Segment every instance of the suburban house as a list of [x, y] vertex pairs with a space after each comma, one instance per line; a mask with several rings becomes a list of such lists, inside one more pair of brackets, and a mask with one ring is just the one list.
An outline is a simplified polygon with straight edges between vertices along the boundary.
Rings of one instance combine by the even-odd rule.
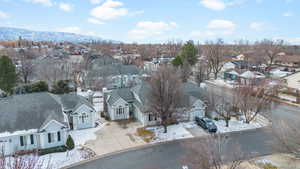
[[259, 72], [255, 71], [245, 70], [240, 70], [230, 69], [222, 73], [224, 73], [224, 79], [226, 80], [235, 81], [236, 83], [243, 84], [249, 84], [251, 81], [251, 83], [255, 82], [254, 83], [262, 81], [264, 78], [265, 80], [265, 75]]
[[96, 84], [100, 84], [105, 87], [114, 88], [129, 87], [140, 83], [143, 77], [143, 73], [141, 69], [134, 65], [113, 64], [111, 65], [105, 65], [100, 67], [100, 68], [92, 70], [89, 71], [85, 79], [86, 87], [89, 88], [93, 88]]
[[32, 93], [34, 94], [15, 95], [3, 98], [0, 99], [0, 122], [0, 147], [3, 151], [5, 155], [11, 155], [20, 151], [30, 151], [38, 149], [46, 149], [65, 145], [69, 130], [74, 129], [75, 130], [94, 127], [95, 121], [95, 112], [93, 108], [83, 97], [74, 94], [62, 95], [55, 95], [48, 93]]
[[298, 73], [295, 73], [284, 78], [285, 81], [288, 88], [290, 88], [295, 89], [300, 91], [300, 72], [296, 72]]
[[236, 60], [238, 61], [233, 61], [227, 62], [224, 64], [222, 70], [223, 68], [223, 72], [224, 71], [232, 69], [247, 69], [250, 65], [248, 62], [240, 60]]
[[[103, 92], [105, 96], [105, 110], [111, 121], [112, 120], [120, 120], [125, 119], [134, 118], [140, 122], [145, 126], [154, 125], [160, 120], [157, 115], [151, 112], [147, 98], [148, 93], [149, 89], [149, 83], [144, 82], [132, 88], [122, 88], [110, 91], [105, 89]], [[205, 105], [203, 101], [204, 99], [204, 91], [195, 84], [191, 83], [185, 83], [182, 85], [183, 91], [183, 97], [182, 102], [178, 106], [178, 119], [183, 120], [194, 120], [195, 116], [203, 117], [205, 114]]]
[[240, 84], [245, 84], [256, 83], [260, 82], [266, 78], [265, 75], [259, 72], [253, 71], [248, 71], [250, 70], [246, 71], [243, 73], [239, 75], [239, 79], [238, 80]]
[[84, 80], [85, 86], [86, 88], [91, 89], [106, 87], [110, 88], [114, 88], [129, 87], [140, 83], [143, 78], [144, 78], [145, 74], [142, 69], [135, 65], [126, 65], [122, 64], [122, 62], [114, 58], [110, 57], [102, 57], [96, 59], [92, 61], [91, 67], [89, 67], [87, 72], [85, 74]]
[[157, 71], [160, 66], [166, 64], [170, 64], [174, 58], [160, 57], [162, 58], [152, 58], [152, 60], [150, 61], [145, 61], [144, 63], [144, 67], [143, 67], [146, 72], [150, 72]]

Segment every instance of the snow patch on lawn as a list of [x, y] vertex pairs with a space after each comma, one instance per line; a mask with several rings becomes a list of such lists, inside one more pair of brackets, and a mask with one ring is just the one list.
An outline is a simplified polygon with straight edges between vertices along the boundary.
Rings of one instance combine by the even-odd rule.
[[164, 133], [164, 130], [163, 126], [148, 127], [147, 130], [154, 132], [155, 136], [152, 141], [153, 143], [169, 141], [173, 140], [189, 138], [192, 138], [193, 136], [190, 132], [186, 130], [186, 127], [194, 128], [194, 124], [192, 123], [178, 123], [180, 124], [172, 125], [168, 126], [168, 130], [167, 133]]
[[40, 157], [40, 161], [44, 162], [46, 164], [43, 164], [43, 168], [47, 168], [48, 163], [50, 165], [52, 169], [58, 169], [81, 161], [84, 160], [81, 155], [80, 151], [78, 147], [76, 147], [76, 148], [70, 151], [66, 152], [58, 153], [54, 153], [41, 156]]
[[252, 122], [249, 124], [245, 123], [244, 121], [234, 120], [230, 120], [229, 123], [229, 127], [226, 127], [226, 122], [223, 120], [215, 121], [214, 119], [214, 123], [216, 124], [218, 132], [221, 133], [231, 132], [238, 131], [253, 129], [264, 127], [266, 126], [261, 124], [260, 124], [256, 122]]
[[262, 165], [270, 164], [274, 166], [278, 166], [279, 165], [271, 160], [262, 158], [263, 159], [256, 160], [255, 163], [258, 164], [264, 164]]
[[69, 132], [69, 133], [73, 139], [75, 143], [75, 145], [84, 145], [87, 141], [94, 140], [98, 137], [96, 136], [95, 132], [99, 131], [102, 127], [106, 125], [106, 123], [102, 123], [104, 124], [101, 124], [95, 128], [86, 129], [82, 130], [74, 130]]

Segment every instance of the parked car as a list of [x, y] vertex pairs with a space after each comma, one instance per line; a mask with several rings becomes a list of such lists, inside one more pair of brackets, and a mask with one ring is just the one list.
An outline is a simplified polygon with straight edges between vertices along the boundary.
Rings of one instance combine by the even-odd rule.
[[208, 132], [216, 133], [217, 131], [217, 127], [213, 121], [211, 119], [205, 118], [196, 117], [196, 120], [195, 118], [197, 125], [198, 125], [204, 129], [209, 131]]

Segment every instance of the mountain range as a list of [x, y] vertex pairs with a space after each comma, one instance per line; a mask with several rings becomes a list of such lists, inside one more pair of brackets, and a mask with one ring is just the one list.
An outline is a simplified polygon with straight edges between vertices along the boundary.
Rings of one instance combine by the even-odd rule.
[[24, 29], [16, 28], [4, 27], [0, 27], [0, 41], [19, 40], [21, 37], [23, 40], [38, 41], [42, 41], [63, 42], [91, 42], [95, 41], [99, 42], [103, 41], [116, 42], [118, 41], [106, 40], [99, 37], [82, 35], [77, 34], [73, 33], [59, 32], [51, 32], [35, 31]]

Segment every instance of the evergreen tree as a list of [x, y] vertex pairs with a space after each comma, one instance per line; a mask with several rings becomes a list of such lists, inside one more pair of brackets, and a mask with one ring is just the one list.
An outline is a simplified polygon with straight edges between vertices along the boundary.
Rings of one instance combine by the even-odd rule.
[[53, 85], [52, 93], [57, 94], [63, 94], [72, 92], [72, 90], [69, 86], [69, 81], [65, 80], [61, 80], [57, 82]]
[[0, 89], [8, 93], [12, 93], [13, 91], [13, 87], [15, 87], [17, 78], [16, 70], [15, 66], [12, 61], [8, 56], [1, 56], [0, 59]]
[[69, 135], [66, 142], [66, 146], [68, 150], [70, 150], [74, 149], [75, 145], [73, 138]]
[[183, 64], [182, 57], [180, 56], [179, 56], [175, 57], [175, 58], [172, 62], [172, 64], [176, 67], [178, 67], [182, 65]]
[[183, 47], [181, 52], [181, 56], [183, 60], [186, 59], [190, 65], [194, 66], [197, 62], [197, 57], [198, 51], [193, 42], [194, 41], [188, 41]]
[[193, 42], [194, 41], [187, 41], [183, 47], [182, 46], [181, 54], [175, 58], [172, 62], [173, 65], [177, 67], [182, 66], [185, 60], [187, 60], [188, 64], [192, 66], [196, 64], [197, 62], [197, 58], [198, 50], [195, 46]]

